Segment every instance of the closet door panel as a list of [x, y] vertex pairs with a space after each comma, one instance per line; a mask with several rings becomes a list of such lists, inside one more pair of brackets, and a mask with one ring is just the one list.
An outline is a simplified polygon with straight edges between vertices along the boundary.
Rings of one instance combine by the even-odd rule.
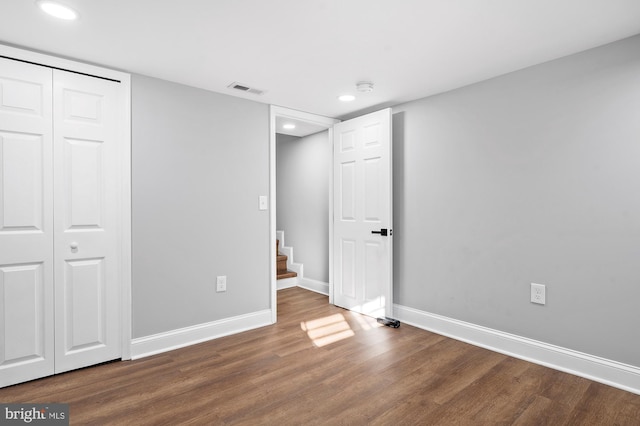
[[65, 175], [64, 190], [66, 195], [65, 218], [64, 228], [68, 231], [75, 230], [80, 232], [92, 229], [96, 231], [104, 229], [103, 223], [105, 178], [103, 167], [105, 161], [103, 149], [103, 141], [93, 140], [64, 138], [62, 148], [64, 157]]
[[45, 215], [44, 207], [45, 199], [44, 165], [43, 160], [45, 145], [45, 139], [42, 134], [26, 134], [17, 132], [1, 131], [0, 136], [0, 156], [2, 164], [2, 174], [0, 178], [2, 185], [2, 194], [0, 214], [0, 227], [3, 232], [16, 232], [22, 235], [29, 232], [38, 234], [44, 231]]
[[118, 140], [116, 106], [119, 83], [61, 71], [54, 71], [54, 126], [55, 132], [54, 171], [56, 185], [54, 189], [55, 233], [56, 363], [56, 373], [119, 358], [121, 353], [119, 304], [120, 294], [118, 247]]
[[103, 347], [108, 343], [106, 339], [107, 325], [104, 319], [104, 314], [108, 308], [106, 304], [106, 287], [104, 259], [84, 259], [86, 260], [67, 261], [65, 265], [65, 281], [64, 285], [65, 303], [65, 317], [69, 319], [66, 323], [65, 338], [65, 354], [70, 354], [89, 349], [98, 349]]
[[2, 294], [2, 303], [0, 307], [0, 314], [5, 322], [0, 334], [4, 343], [4, 350], [0, 357], [0, 361], [4, 365], [27, 363], [44, 359], [45, 341], [46, 337], [43, 317], [44, 307], [44, 277], [42, 271], [42, 263], [0, 266], [0, 286]]
[[53, 284], [53, 240], [52, 93], [52, 70], [47, 68], [0, 58], [0, 387], [54, 374], [54, 307]]

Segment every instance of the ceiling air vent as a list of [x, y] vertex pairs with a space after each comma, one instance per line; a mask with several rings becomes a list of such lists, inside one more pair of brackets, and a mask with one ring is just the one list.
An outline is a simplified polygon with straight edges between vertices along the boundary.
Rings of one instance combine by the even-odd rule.
[[242, 91], [246, 93], [250, 93], [256, 95], [263, 95], [266, 91], [254, 88], [252, 88], [246, 85], [237, 82], [233, 82], [233, 83], [226, 87], [233, 89]]

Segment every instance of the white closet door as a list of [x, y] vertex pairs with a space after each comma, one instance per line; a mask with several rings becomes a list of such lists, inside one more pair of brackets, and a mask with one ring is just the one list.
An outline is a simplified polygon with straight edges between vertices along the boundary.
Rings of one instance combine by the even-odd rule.
[[56, 373], [115, 359], [121, 357], [120, 322], [120, 294], [118, 246], [118, 178], [119, 174], [117, 109], [118, 83], [63, 71], [54, 70], [54, 161], [55, 295]]
[[0, 386], [5, 386], [53, 374], [54, 370], [53, 240], [52, 179], [52, 69], [0, 58]]

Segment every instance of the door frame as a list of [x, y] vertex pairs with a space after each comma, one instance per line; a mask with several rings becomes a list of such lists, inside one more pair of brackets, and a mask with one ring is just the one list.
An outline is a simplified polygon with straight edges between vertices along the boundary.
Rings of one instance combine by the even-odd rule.
[[[340, 120], [282, 107], [270, 105], [270, 137], [269, 160], [269, 243], [271, 306], [272, 323], [277, 323], [277, 281], [276, 254], [273, 246], [276, 239], [276, 130], [276, 117], [287, 118], [312, 124], [327, 128], [329, 141], [333, 153], [333, 125], [341, 121]], [[329, 303], [333, 303], [333, 180], [332, 167], [328, 172], [330, 176], [329, 201], [329, 210], [327, 219], [329, 223]]]
[[121, 287], [120, 292], [121, 346], [121, 360], [131, 360], [132, 316], [132, 300], [131, 295], [132, 269], [131, 192], [131, 78], [130, 74], [96, 66], [31, 51], [12, 47], [0, 44], [0, 56], [7, 58], [44, 66], [51, 68], [64, 70], [116, 81], [121, 84], [118, 102], [120, 106], [119, 110], [120, 136], [122, 143], [119, 155], [119, 206], [118, 229], [120, 241], [120, 268], [119, 275]]

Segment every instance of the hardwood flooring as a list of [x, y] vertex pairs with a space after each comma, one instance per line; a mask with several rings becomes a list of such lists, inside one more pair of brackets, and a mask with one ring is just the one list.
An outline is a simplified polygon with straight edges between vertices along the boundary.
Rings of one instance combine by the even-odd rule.
[[278, 293], [279, 320], [277, 324], [135, 361], [114, 362], [1, 389], [0, 401], [26, 403], [69, 403], [71, 425], [216, 425], [235, 424], [258, 425], [362, 425], [640, 425], [640, 396], [473, 346], [403, 324], [399, 329], [381, 327], [373, 320], [329, 305], [327, 297], [298, 288], [289, 288]]

